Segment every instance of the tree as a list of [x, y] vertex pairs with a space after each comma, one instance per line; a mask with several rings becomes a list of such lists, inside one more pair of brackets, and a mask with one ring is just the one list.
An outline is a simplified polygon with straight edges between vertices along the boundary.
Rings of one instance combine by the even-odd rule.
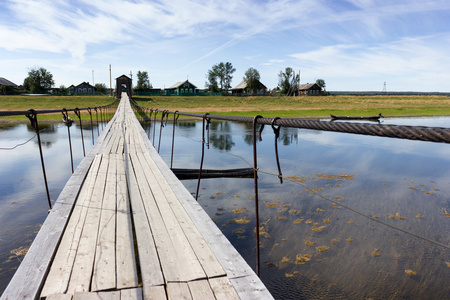
[[253, 92], [252, 93], [259, 88], [260, 82], [259, 83], [260, 78], [260, 74], [259, 71], [253, 68], [249, 68], [245, 73], [243, 79], [243, 80], [247, 82], [247, 89], [251, 90]]
[[285, 71], [280, 71], [279, 75], [279, 82], [278, 86], [280, 89], [282, 94], [289, 94], [299, 83], [300, 77], [299, 79], [299, 74], [295, 75], [295, 73], [293, 69], [289, 67], [286, 67]]
[[207, 81], [205, 84], [205, 86], [209, 91], [214, 92], [218, 92], [219, 90], [218, 88], [217, 77], [213, 70], [208, 70], [208, 72], [206, 76], [207, 77]]
[[206, 76], [208, 80], [206, 83], [206, 87], [211, 90], [218, 88], [219, 84], [222, 91], [231, 89], [231, 81], [233, 77], [232, 75], [236, 70], [230, 62], [225, 63], [221, 62], [219, 64], [213, 65], [212, 69], [208, 71]]
[[40, 67], [42, 68], [37, 69], [33, 69], [28, 72], [28, 77], [24, 79], [24, 83], [23, 85], [25, 90], [33, 92], [45, 92], [51, 88], [55, 83], [53, 79], [53, 75], [48, 71], [44, 68]]
[[69, 94], [69, 90], [66, 86], [62, 85], [60, 85], [58, 94], [64, 96], [65, 96]]
[[325, 80], [321, 79], [317, 79], [316, 82], [317, 85], [321, 87], [323, 91], [325, 91], [326, 83], [325, 85]]
[[108, 89], [106, 85], [107, 84], [102, 83], [99, 83], [95, 84], [95, 89], [97, 93], [102, 94], [107, 94]]
[[149, 80], [148, 72], [146, 71], [138, 71], [137, 74], [137, 83], [134, 89], [135, 91], [139, 91], [143, 92], [148, 91], [153, 88]]

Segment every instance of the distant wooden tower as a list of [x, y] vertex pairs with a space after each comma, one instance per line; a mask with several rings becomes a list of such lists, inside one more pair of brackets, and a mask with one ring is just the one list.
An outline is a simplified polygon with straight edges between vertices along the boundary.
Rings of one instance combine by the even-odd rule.
[[116, 95], [117, 99], [121, 99], [121, 93], [126, 91], [130, 100], [132, 97], [132, 79], [125, 75], [121, 75], [120, 77], [116, 78]]

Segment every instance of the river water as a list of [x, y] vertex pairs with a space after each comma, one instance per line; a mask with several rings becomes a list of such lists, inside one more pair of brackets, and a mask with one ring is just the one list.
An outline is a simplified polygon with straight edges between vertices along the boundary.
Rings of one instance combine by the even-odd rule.
[[[281, 169], [284, 180], [280, 184], [274, 149], [276, 144], [271, 126], [266, 126], [258, 143], [260, 231], [261, 278], [276, 299], [450, 299], [450, 255], [450, 167], [449, 144], [443, 144], [289, 128], [281, 128], [278, 144]], [[26, 141], [34, 136], [34, 131], [26, 124], [0, 125], [0, 264], [0, 293], [3, 291], [47, 215], [48, 207], [36, 138], [13, 150], [2, 150]], [[221, 178], [217, 179], [201, 179], [198, 201], [251, 267], [255, 268], [256, 245], [253, 178]], [[252, 127], [247, 124], [212, 121], [210, 128], [210, 148], [205, 150], [204, 168], [215, 169], [248, 168], [252, 166]], [[47, 124], [41, 134], [49, 187], [52, 201], [56, 199], [71, 174], [67, 128], [58, 124]], [[177, 123], [173, 167], [198, 169], [201, 157], [202, 121], [184, 121]], [[383, 119], [384, 124], [450, 127], [450, 117]], [[171, 162], [172, 127], [170, 123], [162, 129], [160, 153], [167, 164]], [[79, 127], [73, 125], [71, 131], [75, 167], [83, 157]], [[92, 145], [91, 128], [83, 128], [86, 153]], [[145, 128], [158, 149], [160, 128], [158, 123], [153, 137], [153, 128]], [[198, 180], [182, 180], [183, 184], [195, 195]], [[95, 141], [98, 128], [93, 127]]]

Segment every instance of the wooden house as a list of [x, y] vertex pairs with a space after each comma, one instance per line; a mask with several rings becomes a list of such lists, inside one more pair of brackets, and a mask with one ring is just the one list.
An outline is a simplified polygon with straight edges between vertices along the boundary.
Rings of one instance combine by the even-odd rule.
[[198, 88], [193, 84], [187, 80], [186, 81], [180, 82], [177, 83], [166, 89], [165, 90], [165, 94], [168, 95], [196, 95], [198, 90]]
[[318, 95], [321, 93], [322, 89], [320, 86], [315, 83], [308, 83], [304, 84], [300, 84], [299, 87], [299, 94], [302, 95]]
[[264, 95], [267, 89], [268, 88], [259, 81], [257, 81], [257, 88], [252, 90], [247, 87], [247, 81], [244, 80], [235, 87], [231, 89], [232, 94], [235, 95]]
[[69, 88], [70, 93], [76, 94], [79, 95], [95, 95], [95, 91], [96, 91], [95, 87], [91, 85], [87, 82], [83, 82], [76, 86], [71, 85]]

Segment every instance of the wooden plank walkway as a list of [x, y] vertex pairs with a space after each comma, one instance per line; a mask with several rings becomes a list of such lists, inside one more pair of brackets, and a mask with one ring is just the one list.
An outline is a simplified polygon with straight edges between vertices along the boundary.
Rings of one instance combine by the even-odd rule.
[[59, 197], [22, 263], [0, 299], [203, 299], [273, 299], [257, 276], [157, 154], [132, 111], [128, 98], [124, 92], [116, 113], [94, 146], [75, 172]]

